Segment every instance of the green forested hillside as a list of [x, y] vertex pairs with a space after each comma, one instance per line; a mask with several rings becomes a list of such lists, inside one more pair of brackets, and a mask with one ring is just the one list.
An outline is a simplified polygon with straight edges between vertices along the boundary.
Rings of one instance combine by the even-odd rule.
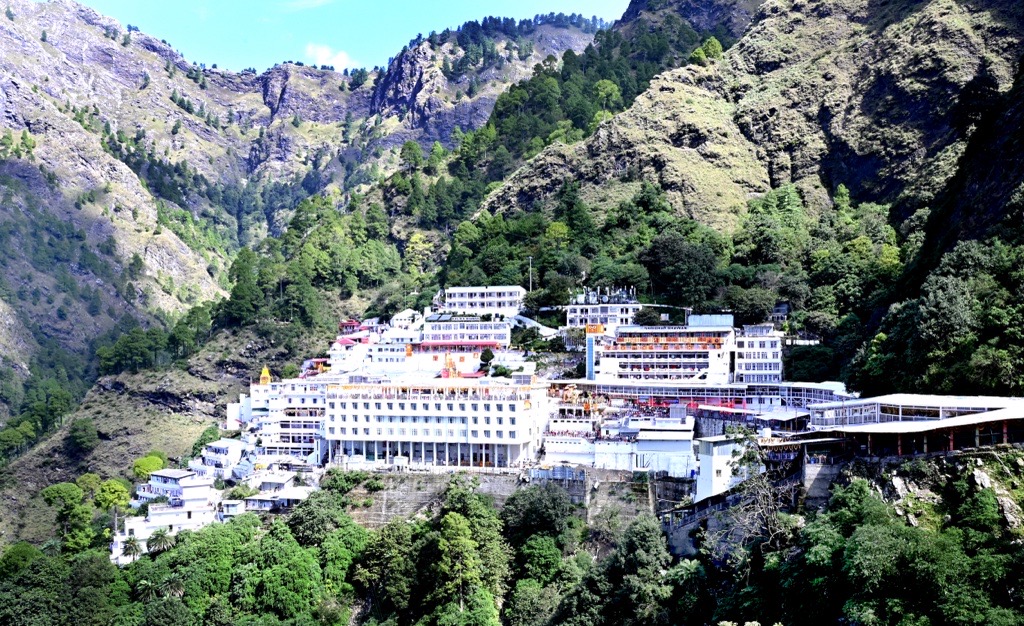
[[[888, 475], [911, 488], [896, 504], [882, 500], [869, 480], [856, 477], [834, 491], [828, 510], [806, 516], [740, 506], [697, 534], [698, 554], [673, 562], [657, 520], [643, 515], [624, 528], [609, 517], [588, 526], [560, 486], [531, 486], [515, 492], [500, 511], [464, 477], [453, 478], [433, 515], [410, 520], [397, 519], [371, 532], [354, 523], [346, 511], [362, 503], [349, 494], [361, 482], [372, 496], [381, 479], [358, 473], [329, 472], [320, 490], [288, 516], [264, 523], [252, 514], [165, 541], [154, 538], [154, 550], [119, 570], [99, 545], [110, 518], [100, 511], [114, 487], [91, 479], [57, 485], [47, 490], [67, 541], [37, 547], [24, 543], [9, 545], [0, 556], [0, 618], [6, 624], [224, 624], [341, 625], [353, 619], [365, 624], [442, 624], [538, 626], [560, 624], [588, 626], [735, 623], [814, 625], [837, 623], [959, 625], [1020, 623], [1024, 606], [1016, 587], [1022, 568], [1018, 504], [1007, 488], [1020, 477], [1014, 454], [989, 457], [979, 469], [972, 458], [961, 464], [916, 463], [888, 469]], [[715, 524], [745, 531], [721, 534]]]

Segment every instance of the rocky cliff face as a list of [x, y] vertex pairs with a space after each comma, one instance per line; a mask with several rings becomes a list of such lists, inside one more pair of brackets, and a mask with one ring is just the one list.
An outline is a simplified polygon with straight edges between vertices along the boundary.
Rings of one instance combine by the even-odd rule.
[[[541, 27], [529, 39], [534, 51], [521, 59], [504, 39], [496, 43], [509, 60], [499, 68], [468, 72], [450, 80], [441, 73], [443, 59], [457, 60], [462, 53], [448, 44], [436, 51], [426, 42], [403, 53], [386, 71], [356, 86], [344, 73], [287, 63], [260, 74], [231, 72], [198, 66], [155, 37], [133, 30], [70, 0], [10, 0], [11, 19], [0, 15], [0, 138], [8, 131], [16, 146], [25, 130], [35, 148], [11, 154], [0, 146], [0, 225], [18, 225], [22, 237], [37, 233], [44, 248], [68, 234], [47, 234], [43, 219], [69, 225], [81, 249], [100, 257], [102, 269], [80, 261], [77, 248], [72, 258], [38, 259], [33, 247], [14, 248], [4, 261], [7, 284], [0, 294], [18, 313], [6, 316], [0, 336], [0, 365], [22, 367], [34, 351], [33, 333], [58, 338], [65, 346], [79, 351], [126, 313], [143, 319], [160, 311], [172, 313], [222, 294], [232, 250], [285, 227], [291, 207], [304, 195], [326, 190], [344, 203], [344, 192], [371, 180], [374, 167], [386, 171], [396, 163], [392, 148], [411, 138], [428, 146], [437, 139], [447, 142], [456, 125], [468, 130], [485, 123], [497, 94], [511, 81], [526, 76], [534, 62], [570, 47], [582, 49], [593, 37], [578, 30]], [[128, 267], [137, 254], [143, 265]], [[56, 279], [66, 271], [72, 281]]]
[[[844, 182], [861, 201], [927, 203], [947, 183], [974, 127], [953, 121], [960, 97], [983, 74], [1000, 92], [1009, 89], [1021, 55], [1024, 26], [1020, 5], [1004, 0], [991, 0], [966, 5], [948, 0], [895, 3], [881, 7], [865, 0], [770, 0], [761, 5], [745, 33], [721, 61], [706, 68], [691, 66], [665, 72], [629, 110], [609, 121], [583, 145], [549, 148], [488, 199], [487, 209], [504, 210], [557, 189], [551, 180], [580, 179], [598, 207], [618, 201], [622, 187], [637, 177], [661, 182], [677, 209], [719, 229], [733, 227], [747, 197], [776, 185], [796, 183], [814, 203], [828, 203], [827, 191]], [[688, 19], [717, 15], [723, 28], [744, 23], [738, 3], [725, 2]], [[651, 2], [637, 2], [626, 15], [641, 15]]]
[[748, 28], [758, 8], [765, 0], [717, 0], [710, 2], [699, 0], [632, 0], [623, 15], [615, 25], [618, 30], [628, 33], [639, 23], [660, 24], [664, 22], [667, 16], [674, 15], [697, 31], [711, 33], [737, 40]]
[[579, 53], [593, 40], [593, 36], [574, 28], [560, 28], [542, 24], [528, 39], [532, 51], [524, 56], [520, 56], [520, 44], [505, 37], [498, 38], [495, 47], [502, 60], [499, 64], [466, 75], [446, 76], [443, 70], [444, 64], [454, 65], [466, 52], [449, 42], [435, 46], [428, 40], [403, 51], [391, 64], [374, 91], [371, 106], [372, 112], [386, 118], [398, 118], [404, 127], [386, 139], [384, 144], [394, 146], [411, 138], [426, 144], [437, 140], [451, 148], [451, 133], [457, 127], [464, 130], [478, 128], [487, 122], [497, 96], [510, 84], [529, 77], [534, 65], [550, 55], [560, 56], [565, 51], [571, 49]]

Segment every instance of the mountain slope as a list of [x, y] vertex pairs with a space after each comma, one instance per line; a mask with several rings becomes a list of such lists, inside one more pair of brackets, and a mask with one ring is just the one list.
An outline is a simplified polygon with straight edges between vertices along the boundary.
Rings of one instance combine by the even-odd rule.
[[[995, 0], [967, 5], [947, 0], [896, 3], [882, 8], [866, 0], [800, 2], [776, 0], [762, 4], [750, 27], [720, 62], [705, 68], [692, 66], [666, 72], [631, 109], [611, 120], [583, 145], [549, 148], [490, 197], [485, 207], [498, 211], [527, 206], [523, 199], [549, 194], [558, 187], [551, 180], [583, 180], [585, 196], [609, 199], [597, 206], [609, 207], [624, 194], [614, 192], [623, 174], [631, 170], [666, 187], [677, 210], [720, 228], [733, 228], [743, 210], [739, 197], [792, 182], [797, 184], [815, 206], [828, 204], [827, 192], [844, 182], [859, 199], [890, 203], [908, 195], [910, 204], [927, 202], [951, 175], [971, 130], [950, 122], [960, 93], [983, 71], [992, 78], [1000, 91], [1009, 88], [1022, 48], [1024, 25], [1019, 4]], [[699, 115], [686, 117], [687, 104], [724, 100], [706, 124]], [[735, 158], [753, 153], [757, 160]]]
[[[12, 0], [9, 17], [0, 20], [0, 220], [5, 276], [0, 296], [11, 309], [0, 345], [0, 377], [23, 376], [41, 344], [55, 339], [62, 348], [79, 355], [90, 352], [89, 342], [111, 330], [126, 315], [148, 324], [173, 317], [195, 303], [223, 296], [227, 269], [236, 249], [283, 230], [294, 207], [304, 196], [324, 192], [343, 208], [349, 189], [363, 188], [381, 173], [397, 169], [397, 147], [411, 139], [429, 148], [436, 139], [448, 144], [453, 129], [471, 130], [486, 120], [497, 93], [547, 55], [587, 46], [599, 24], [559, 15], [489, 31], [493, 18], [413, 43], [385, 70], [343, 72], [286, 62], [257, 75], [254, 71], [228, 72], [190, 62], [167, 43], [68, 0], [43, 3]], [[0, 416], [11, 401], [0, 393]], [[474, 39], [464, 37], [474, 24], [480, 33]]]

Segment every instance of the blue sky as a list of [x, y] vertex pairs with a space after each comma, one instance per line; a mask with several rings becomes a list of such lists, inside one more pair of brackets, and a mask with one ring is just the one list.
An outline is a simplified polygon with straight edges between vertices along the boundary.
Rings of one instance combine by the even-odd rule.
[[353, 0], [80, 0], [99, 12], [167, 41], [190, 60], [237, 71], [249, 67], [262, 70], [284, 60], [333, 65], [337, 68], [383, 65], [419, 32], [424, 35], [489, 15], [522, 19], [540, 13], [558, 12], [594, 15], [612, 21], [620, 17], [629, 0], [393, 0], [385, 2]]

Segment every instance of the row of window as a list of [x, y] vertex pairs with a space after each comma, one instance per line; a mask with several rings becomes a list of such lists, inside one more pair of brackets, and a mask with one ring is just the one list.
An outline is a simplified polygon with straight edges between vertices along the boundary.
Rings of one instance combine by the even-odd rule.
[[737, 348], [757, 348], [766, 349], [764, 348], [776, 349], [780, 346], [778, 340], [769, 341], [737, 340]]
[[737, 352], [737, 359], [766, 359], [770, 358], [775, 359], [780, 359], [780, 352]]
[[[408, 436], [418, 437], [419, 436], [428, 437], [432, 435], [436, 437], [455, 437], [457, 432], [459, 437], [467, 437], [467, 429], [433, 429], [433, 433], [427, 428], [421, 429], [413, 428], [409, 430]], [[406, 436], [408, 430], [404, 428], [376, 428], [375, 436]], [[495, 439], [504, 439], [505, 431], [499, 430], [494, 431], [488, 430], [482, 430], [483, 438], [492, 438], [492, 431]], [[328, 434], [349, 435], [348, 427], [328, 427]], [[470, 438], [479, 438], [480, 430], [469, 430]], [[360, 429], [354, 426], [351, 430], [351, 435], [360, 437]], [[373, 429], [363, 427], [361, 435], [370, 436]], [[518, 431], [508, 431], [508, 439], [515, 439]]]
[[[387, 410], [395, 410], [396, 403], [399, 411], [405, 411], [407, 402], [373, 402], [375, 410], [382, 410], [385, 405]], [[447, 406], [447, 411], [454, 411], [457, 404], [459, 412], [466, 412], [467, 403], [450, 403], [434, 403], [434, 410], [441, 411], [443, 404]], [[347, 409], [349, 403], [345, 401], [336, 402], [332, 401], [328, 403], [329, 409], [335, 409], [337, 403], [337, 408], [343, 409]], [[506, 404], [500, 403], [494, 404], [496, 412], [503, 412]], [[479, 411], [480, 404], [476, 403], [469, 403], [470, 409], [475, 412]], [[483, 410], [490, 413], [492, 405], [491, 403], [483, 403]], [[419, 410], [419, 403], [415, 402], [410, 403], [412, 411]], [[508, 407], [509, 412], [516, 412], [516, 404], [509, 404]], [[363, 402], [362, 407], [365, 411], [370, 409], [370, 402]], [[423, 402], [422, 405], [423, 410], [430, 410], [430, 403]], [[359, 409], [359, 402], [351, 402], [353, 409]]]
[[745, 371], [779, 371], [781, 368], [781, 363], [777, 362], [773, 362], [765, 363], [757, 362], [755, 363], [743, 363], [739, 364], [739, 369]]
[[[781, 378], [780, 375], [774, 374], [765, 375], [751, 374], [746, 374], [742, 376], [744, 382], [759, 382], [763, 383], [768, 382], [780, 382]], [[758, 398], [759, 403], [763, 403], [764, 398]]]
[[631, 307], [617, 307], [617, 311], [614, 306], [599, 305], [601, 306], [581, 307], [569, 307], [568, 314], [581, 314], [586, 315], [603, 314], [610, 314], [631, 315], [640, 309], [641, 305], [634, 305]]
[[[417, 416], [387, 416], [377, 415], [373, 421], [380, 423], [421, 423], [427, 424], [431, 423], [440, 424], [467, 424], [467, 417]], [[347, 422], [348, 414], [342, 414], [338, 420], [336, 414], [332, 414], [328, 417], [330, 422]], [[490, 425], [492, 421], [492, 416], [483, 416], [484, 425]], [[496, 425], [504, 425], [504, 417], [494, 418]], [[479, 424], [480, 416], [473, 416], [470, 422], [475, 425]], [[509, 417], [509, 425], [516, 426], [516, 417]], [[360, 422], [360, 416], [356, 414], [351, 417], [353, 422]], [[362, 421], [371, 422], [371, 415], [364, 415]]]

